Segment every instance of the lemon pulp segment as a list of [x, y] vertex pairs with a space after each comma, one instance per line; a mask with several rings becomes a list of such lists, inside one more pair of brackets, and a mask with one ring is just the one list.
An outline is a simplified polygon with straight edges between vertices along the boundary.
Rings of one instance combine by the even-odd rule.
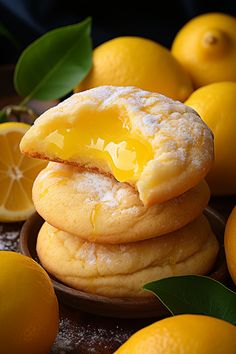
[[86, 164], [90, 161], [96, 161], [102, 165], [107, 163], [111, 172], [117, 180], [121, 182], [129, 180], [130, 181], [136, 180], [140, 175], [147, 162], [153, 158], [153, 151], [151, 145], [145, 141], [137, 134], [130, 135], [130, 128], [127, 120], [121, 117], [121, 112], [113, 108], [98, 112], [90, 110], [85, 110], [81, 111], [79, 117], [73, 122], [63, 120], [55, 122], [53, 128], [51, 124], [44, 128], [44, 132], [42, 137], [45, 150], [50, 152], [62, 160], [66, 161], [75, 160], [78, 156], [81, 160], [86, 159]]
[[19, 144], [24, 134], [29, 128], [28, 124], [18, 123], [4, 123], [0, 125], [0, 204], [0, 221], [18, 221], [26, 219], [34, 210], [32, 202], [32, 187], [34, 180], [38, 173], [46, 164], [42, 161], [32, 159], [22, 155], [19, 148]]

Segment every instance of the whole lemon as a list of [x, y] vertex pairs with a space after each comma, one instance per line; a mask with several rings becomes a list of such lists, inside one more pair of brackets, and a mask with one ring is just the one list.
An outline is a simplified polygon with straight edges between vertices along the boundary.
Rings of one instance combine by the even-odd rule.
[[177, 34], [175, 38], [171, 49], [172, 53], [186, 69], [190, 76], [196, 88], [212, 83], [222, 81], [236, 81], [236, 19], [233, 17], [225, 14], [217, 13], [211, 13], [198, 16], [188, 22]]
[[215, 158], [212, 170], [210, 172], [207, 178], [211, 190], [214, 195], [228, 195], [236, 193], [236, 166], [235, 162], [236, 142], [236, 112], [235, 108], [236, 94], [236, 82], [219, 82], [202, 87], [194, 92], [185, 103], [186, 105], [190, 106], [196, 110], [204, 121], [210, 127], [214, 134]]
[[226, 225], [224, 240], [224, 242], [226, 257], [228, 268], [231, 276], [235, 284], [236, 284], [236, 208], [235, 206], [233, 210], [231, 213]]
[[77, 92], [104, 85], [125, 86], [136, 86], [143, 89], [154, 92], [158, 92], [177, 100], [184, 101], [193, 91], [191, 82], [188, 76], [182, 67], [172, 55], [168, 49], [153, 41], [138, 37], [119, 37], [104, 43], [96, 48], [93, 53], [93, 67], [90, 73], [85, 79], [75, 90]]
[[221, 354], [225, 353], [230, 354], [235, 354], [236, 350], [236, 328], [231, 324], [222, 320], [207, 316], [197, 315], [180, 315], [172, 317], [166, 318], [140, 330], [130, 337], [114, 354], [194, 354]]
[[58, 329], [59, 322], [58, 303], [49, 277], [42, 267], [30, 258], [13, 252], [5, 251], [1, 251], [0, 254], [0, 346], [0, 352], [4, 354], [44, 354], [48, 353], [55, 339]]

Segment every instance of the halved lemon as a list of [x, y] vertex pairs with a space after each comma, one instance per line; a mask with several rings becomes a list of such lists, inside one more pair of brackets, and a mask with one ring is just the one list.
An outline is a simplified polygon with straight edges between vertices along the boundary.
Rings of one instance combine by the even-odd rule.
[[45, 161], [29, 158], [22, 155], [19, 148], [19, 144], [24, 134], [30, 128], [29, 124], [14, 122], [0, 124], [0, 221], [7, 222], [19, 221], [27, 219], [35, 210], [33, 205], [31, 193], [34, 180], [37, 175], [46, 165]]

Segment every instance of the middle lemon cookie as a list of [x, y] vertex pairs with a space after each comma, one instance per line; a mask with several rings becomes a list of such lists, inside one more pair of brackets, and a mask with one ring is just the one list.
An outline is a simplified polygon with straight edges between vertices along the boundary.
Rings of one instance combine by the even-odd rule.
[[76, 167], [55, 163], [49, 163], [47, 167], [39, 174], [34, 183], [33, 190], [33, 198], [36, 209], [43, 218], [52, 225], [57, 228], [92, 242], [111, 244], [133, 242], [156, 237], [179, 229], [193, 220], [200, 214], [208, 202], [210, 194], [207, 184], [203, 181], [195, 187], [176, 198], [148, 208], [143, 205], [139, 198], [138, 192], [128, 184], [118, 182], [112, 177], [93, 172], [79, 171]]

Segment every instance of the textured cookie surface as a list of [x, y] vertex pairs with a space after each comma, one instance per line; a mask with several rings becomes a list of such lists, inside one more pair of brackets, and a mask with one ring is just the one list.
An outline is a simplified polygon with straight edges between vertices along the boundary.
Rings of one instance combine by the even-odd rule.
[[105, 174], [112, 174], [119, 182], [127, 182], [138, 190], [141, 199], [145, 205], [152, 205], [156, 203], [161, 203], [184, 193], [202, 180], [211, 167], [213, 158], [213, 140], [212, 133], [194, 110], [181, 103], [170, 99], [162, 95], [141, 90], [134, 87], [125, 87], [103, 86], [75, 94], [57, 106], [47, 111], [36, 120], [34, 125], [26, 134], [22, 140], [21, 145], [22, 152], [30, 156], [75, 165], [87, 170], [96, 170]]
[[137, 191], [128, 184], [118, 182], [112, 177], [93, 172], [83, 172], [72, 166], [50, 162], [47, 168], [42, 171], [35, 180], [33, 188], [33, 198], [36, 209], [43, 218], [55, 227], [93, 242], [106, 243], [118, 243], [131, 242], [156, 237], [179, 229], [197, 217], [207, 205], [210, 195], [208, 187], [204, 181], [182, 195], [164, 203], [155, 205], [149, 208], [144, 206], [140, 200]]
[[39, 233], [37, 244], [37, 252], [43, 266], [58, 279], [72, 287], [91, 293], [112, 297], [151, 296], [149, 292], [142, 291], [142, 286], [147, 282], [170, 276], [193, 274], [205, 274], [209, 272], [216, 258], [218, 250], [218, 243], [210, 228], [205, 216], [201, 216], [195, 221], [174, 233], [153, 239], [134, 243], [115, 245], [96, 244], [85, 241], [76, 236], [60, 231], [45, 222]]

